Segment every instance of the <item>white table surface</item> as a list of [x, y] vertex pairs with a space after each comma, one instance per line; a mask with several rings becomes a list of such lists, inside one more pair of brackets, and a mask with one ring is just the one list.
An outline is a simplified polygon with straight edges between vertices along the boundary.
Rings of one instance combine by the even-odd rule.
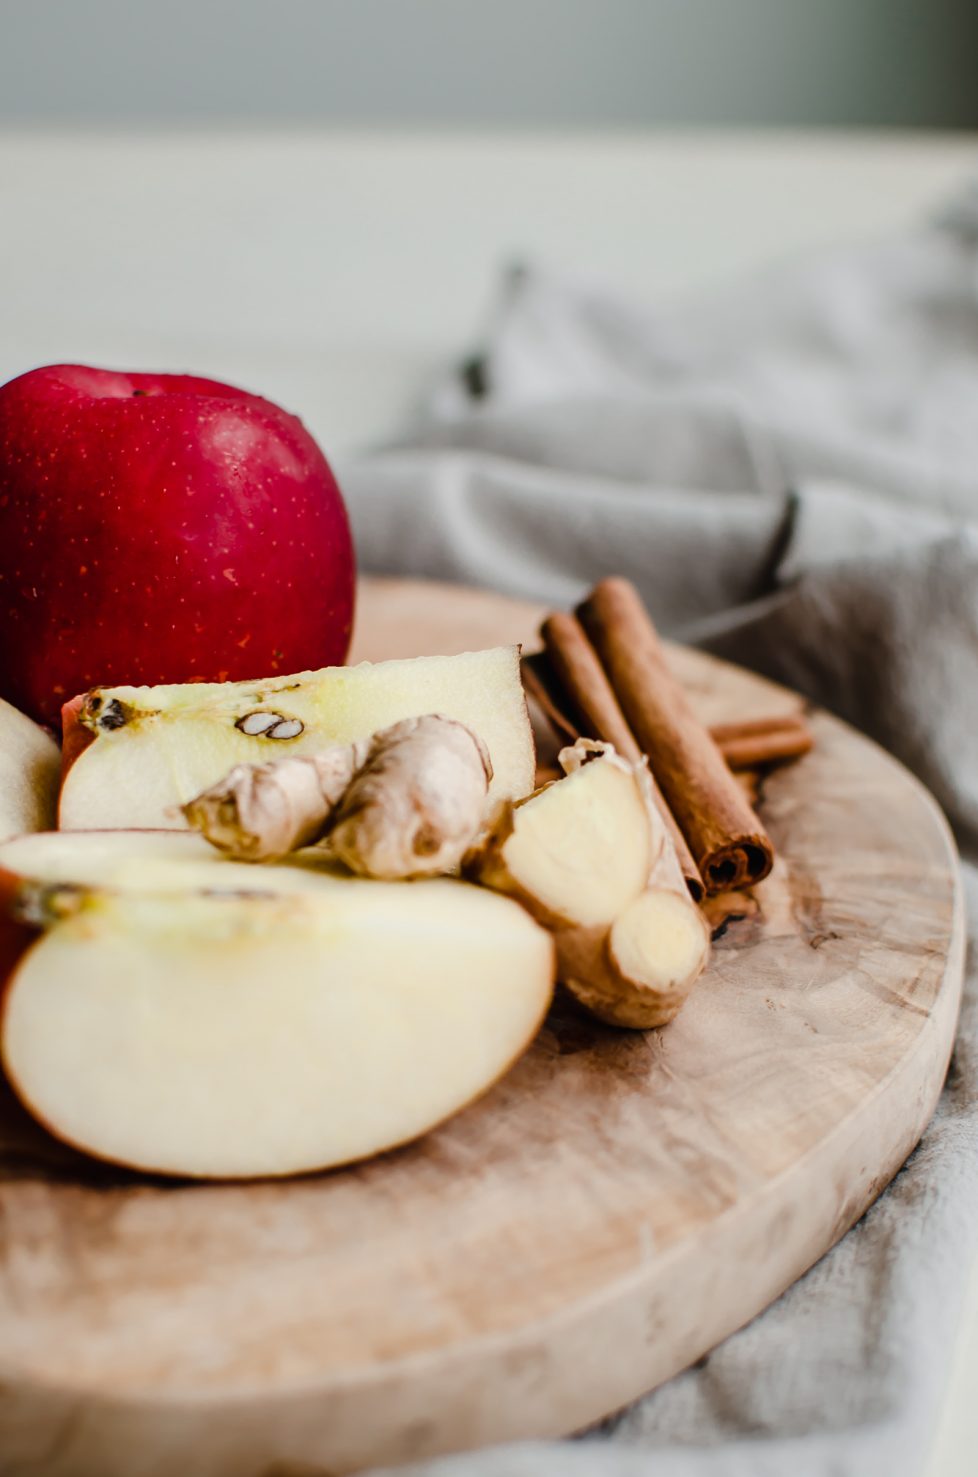
[[[432, 375], [476, 337], [491, 302], [498, 265], [519, 256], [606, 277], [648, 298], [680, 294], [781, 254], [884, 231], [931, 207], [978, 163], [978, 137], [861, 134], [437, 135], [188, 132], [157, 134], [0, 134], [0, 381], [38, 363], [72, 360], [123, 368], [190, 369], [258, 389], [301, 415], [330, 454], [344, 454], [395, 431]], [[976, 1267], [940, 1431], [924, 1477], [974, 1477], [978, 1436], [978, 1272]]]

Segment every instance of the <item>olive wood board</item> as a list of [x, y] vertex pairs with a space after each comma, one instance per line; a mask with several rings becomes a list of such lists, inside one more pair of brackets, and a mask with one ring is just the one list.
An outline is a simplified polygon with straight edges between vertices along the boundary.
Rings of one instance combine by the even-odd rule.
[[[531, 1050], [486, 1097], [416, 1144], [348, 1169], [284, 1182], [214, 1185], [148, 1179], [87, 1160], [44, 1135], [6, 1093], [0, 1117], [0, 1474], [74, 1477], [319, 1477], [517, 1438], [556, 1436], [584, 1428], [686, 1367], [768, 1305], [851, 1227], [903, 1163], [933, 1112], [950, 1056], [962, 977], [963, 917], [955, 849], [938, 807], [917, 781], [876, 746], [824, 712], [813, 713], [814, 753], [768, 778], [761, 810], [779, 853], [775, 874], [759, 889], [760, 913], [730, 926], [678, 1021], [657, 1034], [615, 1032], [558, 1005]], [[449, 652], [535, 637], [540, 608], [487, 593], [418, 583], [364, 581], [354, 659]], [[746, 672], [686, 649], [670, 655], [706, 721], [798, 710], [802, 699]]]

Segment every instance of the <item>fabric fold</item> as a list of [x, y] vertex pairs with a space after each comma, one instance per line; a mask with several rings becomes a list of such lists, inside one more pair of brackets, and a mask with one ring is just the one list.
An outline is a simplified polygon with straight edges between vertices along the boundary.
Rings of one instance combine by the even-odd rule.
[[[562, 606], [609, 572], [633, 578], [663, 630], [788, 684], [865, 730], [917, 774], [945, 808], [963, 848], [970, 917], [978, 898], [978, 197], [973, 183], [936, 215], [890, 239], [814, 255], [682, 303], [649, 308], [607, 288], [536, 268], [508, 274], [491, 335], [465, 373], [448, 374], [411, 437], [348, 466], [342, 478], [366, 569], [459, 580]], [[639, 1477], [920, 1477], [934, 1431], [959, 1311], [978, 1247], [978, 982], [972, 961], [952, 1070], [936, 1116], [906, 1167], [858, 1225], [775, 1305], [698, 1364], [576, 1444], [541, 1443], [456, 1457], [407, 1469], [417, 1477]]]

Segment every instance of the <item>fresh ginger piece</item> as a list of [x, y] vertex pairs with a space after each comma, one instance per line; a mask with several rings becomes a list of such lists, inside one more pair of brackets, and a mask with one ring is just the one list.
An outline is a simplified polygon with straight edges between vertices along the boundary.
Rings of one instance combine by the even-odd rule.
[[559, 756], [566, 775], [520, 804], [506, 808], [483, 847], [470, 861], [470, 870], [483, 884], [513, 896], [554, 933], [558, 954], [558, 979], [596, 1016], [613, 1025], [644, 1029], [662, 1025], [676, 1015], [709, 956], [709, 928], [687, 891], [675, 850], [649, 794], [646, 766], [622, 760], [609, 745], [582, 740]]
[[455, 872], [482, 825], [492, 767], [485, 744], [466, 724], [435, 714], [406, 719], [374, 735], [369, 741], [331, 748], [320, 755], [289, 758], [263, 765], [236, 765], [224, 779], [182, 807], [189, 824], [230, 857], [247, 861], [277, 860], [299, 849], [328, 839], [330, 851], [358, 875], [391, 881]]
[[334, 745], [319, 754], [291, 757], [262, 764], [238, 764], [224, 778], [182, 807], [182, 812], [192, 829], [200, 832], [214, 847], [235, 859], [252, 862], [276, 860], [320, 840], [366, 752], [366, 744]]
[[677, 1014], [708, 960], [710, 939], [707, 923], [690, 897], [668, 889], [652, 887], [631, 901], [601, 938], [583, 937], [573, 929], [558, 935], [558, 974], [571, 993], [598, 1018], [620, 1027], [650, 1029], [668, 1023]]
[[583, 740], [560, 755], [567, 775], [504, 811], [479, 854], [473, 860], [472, 869], [483, 884], [515, 897], [545, 924], [558, 927], [568, 924], [584, 927], [609, 926], [625, 906], [644, 889], [664, 845], [664, 829], [655, 811], [648, 805], [640, 768], [620, 758], [611, 747]]
[[709, 941], [708, 928], [698, 909], [687, 905], [687, 900], [680, 893], [659, 888], [650, 888], [633, 901], [616, 919], [611, 928], [608, 944], [609, 957], [621, 975], [631, 981], [667, 995], [686, 983], [694, 970], [697, 975], [705, 964]]
[[339, 805], [329, 835], [332, 853], [359, 875], [387, 880], [407, 879], [455, 872], [481, 827], [492, 770], [488, 752], [478, 735], [464, 724], [435, 714], [403, 720], [373, 736], [365, 762], [354, 776]]

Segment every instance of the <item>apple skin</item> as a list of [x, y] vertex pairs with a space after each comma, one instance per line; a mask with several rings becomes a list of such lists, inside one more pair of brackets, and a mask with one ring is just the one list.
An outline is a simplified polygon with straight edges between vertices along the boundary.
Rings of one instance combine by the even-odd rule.
[[0, 695], [42, 722], [56, 727], [65, 700], [94, 685], [243, 680], [341, 664], [347, 653], [353, 619], [355, 563], [346, 507], [326, 459], [300, 421], [271, 402], [218, 382], [183, 374], [120, 373], [74, 365], [35, 369], [0, 388]]
[[95, 739], [94, 732], [79, 721], [86, 694], [80, 693], [63, 705], [61, 712], [61, 728], [62, 736], [60, 782], [62, 789], [68, 773], [75, 761]]

